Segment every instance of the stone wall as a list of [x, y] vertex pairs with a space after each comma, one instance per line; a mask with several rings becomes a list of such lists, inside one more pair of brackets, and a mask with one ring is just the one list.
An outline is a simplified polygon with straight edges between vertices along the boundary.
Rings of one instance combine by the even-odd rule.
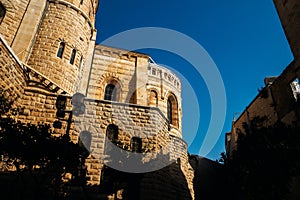
[[0, 33], [4, 38], [10, 46], [11, 46], [14, 41], [14, 39], [18, 30], [22, 19], [29, 1], [30, 0], [22, 0], [14, 1], [6, 0], [2, 0], [0, 1], [6, 9], [6, 14], [1, 24], [0, 29]]
[[[106, 85], [112, 83], [117, 85], [117, 101], [125, 103], [136, 103], [136, 93], [137, 81], [136, 77], [137, 69], [137, 61], [138, 57], [146, 59], [149, 57], [142, 54], [138, 54], [122, 50], [109, 47], [101, 46], [97, 45], [95, 48], [94, 57], [92, 66], [91, 77], [89, 81], [88, 92], [88, 97], [96, 99], [104, 99], [104, 93]], [[147, 77], [143, 77], [145, 78], [145, 82], [147, 81]]]
[[[180, 80], [171, 71], [159, 66], [150, 66], [148, 55], [102, 46], [96, 46], [93, 60], [91, 57], [96, 33], [94, 27], [95, 15], [98, 5], [98, 1], [64, 0], [27, 1], [23, 0], [15, 1], [1, 0], [7, 11], [0, 27], [0, 69], [1, 83], [0, 88], [5, 90], [7, 95], [17, 99], [15, 105], [24, 109], [17, 117], [21, 122], [34, 124], [41, 123], [48, 124], [57, 136], [69, 133], [72, 141], [77, 144], [83, 131], [91, 134], [91, 145], [88, 147], [91, 153], [86, 160], [88, 185], [92, 187], [101, 185], [101, 174], [105, 166], [109, 166], [114, 158], [108, 152], [108, 140], [106, 136], [107, 127], [112, 124], [118, 126], [118, 146], [127, 149], [128, 154], [132, 149], [132, 138], [136, 137], [142, 140], [141, 167], [149, 165], [152, 172], [143, 171], [138, 188], [139, 196], [147, 199], [190, 199], [194, 199], [193, 184], [194, 172], [188, 161], [187, 145], [181, 138], [181, 89]], [[89, 64], [91, 67], [90, 79], [85, 78], [88, 96], [85, 100], [85, 113], [77, 116], [71, 114], [72, 108], [70, 95], [74, 93], [82, 74], [89, 75]], [[167, 117], [167, 98], [172, 94], [177, 102], [176, 112], [179, 124], [175, 126], [169, 123]], [[117, 102], [103, 100], [105, 85], [111, 82], [119, 84], [120, 94]], [[66, 116], [58, 119], [56, 106], [57, 96], [63, 94], [67, 97]], [[153, 89], [160, 95], [156, 98], [158, 102], [155, 106], [150, 103], [150, 94]], [[57, 58], [57, 53], [60, 42], [66, 43], [62, 58]], [[77, 50], [74, 64], [70, 64], [71, 53], [73, 49]], [[160, 77], [152, 73], [153, 69], [162, 70]], [[56, 121], [63, 123], [61, 127], [53, 126]], [[152, 160], [156, 161], [151, 165]], [[130, 181], [126, 184], [131, 185]]]
[[[94, 27], [94, 24], [76, 7], [63, 1], [50, 1], [46, 9], [44, 18], [32, 49], [32, 53], [29, 59], [28, 64], [41, 73], [70, 93], [74, 92], [81, 75], [83, 62], [87, 55], [88, 48]], [[61, 42], [65, 42], [65, 48], [63, 52], [62, 58], [57, 57], [58, 48]], [[73, 49], [77, 50], [74, 64], [70, 63], [71, 54]]]
[[30, 51], [31, 48], [35, 40], [36, 35], [42, 19], [43, 17], [44, 11], [47, 1], [43, 0], [44, 1], [38, 0], [30, 0], [26, 8], [26, 10], [19, 25], [18, 30], [14, 38], [14, 41], [12, 45], [11, 45], [14, 51], [22, 62], [26, 62], [28, 58]]
[[167, 105], [168, 97], [172, 95], [175, 97], [178, 107], [176, 111], [178, 118], [174, 120], [176, 120], [176, 125], [171, 125], [171, 133], [176, 136], [178, 137], [182, 137], [181, 131], [182, 129], [182, 111], [181, 104], [182, 106], [181, 93], [181, 83], [179, 78], [170, 70], [156, 64], [152, 63], [150, 63], [148, 67], [148, 83], [147, 88], [149, 92], [148, 93], [149, 95], [151, 91], [155, 91], [157, 95], [157, 108], [158, 106], [167, 117]]
[[6, 94], [12, 98], [17, 99], [17, 101], [20, 101], [20, 98], [23, 96], [24, 88], [25, 87], [27, 78], [24, 72], [25, 71], [21, 63], [1, 35], [0, 36], [0, 85], [0, 89], [4, 90]]
[[118, 91], [116, 101], [135, 104], [146, 106], [158, 107], [166, 117], [167, 115], [167, 105], [168, 97], [172, 96], [174, 100], [173, 112], [174, 122], [171, 126], [171, 133], [175, 136], [182, 137], [181, 130], [182, 130], [181, 89], [181, 84], [179, 78], [171, 71], [161, 66], [148, 62], [150, 57], [147, 55], [100, 45], [97, 45], [95, 50], [88, 90], [88, 97], [98, 99], [104, 99], [104, 92], [107, 85], [111, 83], [115, 85]]

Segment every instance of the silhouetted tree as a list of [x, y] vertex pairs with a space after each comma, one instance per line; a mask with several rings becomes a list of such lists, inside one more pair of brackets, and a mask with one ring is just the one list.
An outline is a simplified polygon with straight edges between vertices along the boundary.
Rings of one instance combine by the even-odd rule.
[[68, 173], [72, 174], [72, 179], [69, 184], [85, 185], [85, 176], [84, 159], [86, 155], [86, 150], [82, 147], [70, 141], [69, 135], [65, 134], [58, 137], [54, 135], [50, 128], [50, 126], [46, 124], [37, 124], [37, 125], [29, 123], [25, 124], [16, 120], [16, 117], [19, 113], [21, 109], [17, 108], [13, 108], [14, 100], [8, 99], [1, 90], [0, 93], [0, 154], [2, 159], [1, 162], [14, 166], [15, 170], [19, 176], [30, 175], [36, 182], [38, 192], [41, 187], [46, 186], [52, 188], [56, 196], [60, 188], [62, 187], [63, 183], [62, 178]]
[[232, 192], [235, 193], [235, 199], [257, 200], [261, 199], [280, 200], [287, 199], [290, 192], [291, 184], [295, 182], [291, 180], [299, 179], [300, 159], [300, 131], [299, 127], [291, 127], [279, 122], [269, 127], [261, 126], [266, 118], [254, 118], [250, 124], [244, 124], [244, 133], [241, 133], [238, 137], [237, 146], [237, 150], [233, 152], [229, 159], [224, 153], [221, 159], [227, 167], [229, 177], [233, 188]]

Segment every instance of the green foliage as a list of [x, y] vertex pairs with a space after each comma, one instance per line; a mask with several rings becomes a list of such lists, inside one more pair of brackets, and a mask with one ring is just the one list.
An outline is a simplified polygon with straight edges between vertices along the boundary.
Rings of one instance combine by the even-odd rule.
[[289, 191], [292, 178], [299, 177], [299, 169], [300, 163], [299, 159], [300, 155], [300, 140], [299, 127], [291, 127], [279, 122], [272, 126], [268, 127], [261, 126], [267, 118], [256, 118], [248, 125], [244, 124], [245, 132], [240, 134], [237, 143], [237, 150], [233, 152], [230, 159], [223, 155], [222, 159], [227, 166], [230, 179], [233, 183], [237, 195], [236, 199], [249, 199], [253, 200], [266, 199], [279, 200], [287, 199], [287, 194], [291, 191]]

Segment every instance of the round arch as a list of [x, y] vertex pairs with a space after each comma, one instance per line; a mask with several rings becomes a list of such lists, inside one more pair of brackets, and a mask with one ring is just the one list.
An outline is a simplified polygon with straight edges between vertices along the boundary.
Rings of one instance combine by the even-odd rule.
[[115, 79], [109, 79], [104, 85], [103, 98], [104, 100], [119, 101], [121, 100], [121, 87], [122, 89], [120, 82]]
[[96, 90], [95, 97], [93, 98], [101, 99], [105, 99], [105, 91], [107, 86], [110, 85], [110, 84], [115, 86], [116, 94], [115, 102], [116, 101], [121, 101], [122, 99], [122, 90], [123, 86], [121, 81], [120, 80], [115, 74], [111, 73], [105, 73], [107, 74], [103, 74], [97, 82], [98, 84], [98, 89]]
[[151, 88], [147, 91], [149, 91], [148, 94], [148, 105], [154, 107], [158, 107], [158, 101], [160, 98], [159, 99], [159, 94], [158, 90], [154, 88]]
[[169, 121], [169, 123], [177, 127], [179, 126], [179, 119], [178, 102], [177, 98], [173, 93], [169, 93], [167, 96], [167, 118]]

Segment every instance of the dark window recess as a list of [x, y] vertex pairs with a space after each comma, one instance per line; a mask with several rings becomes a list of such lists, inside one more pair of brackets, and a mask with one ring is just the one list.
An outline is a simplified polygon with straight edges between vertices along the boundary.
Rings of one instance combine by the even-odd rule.
[[170, 99], [168, 99], [167, 104], [167, 117], [169, 121], [170, 124], [172, 124], [172, 116], [173, 118], [172, 113], [172, 103]]
[[74, 49], [73, 48], [70, 59], [70, 64], [72, 64], [73, 65], [75, 61], [76, 54], [76, 50]]
[[1, 24], [6, 14], [6, 11], [5, 7], [1, 4], [1, 1], [0, 3], [0, 24]]
[[108, 84], [105, 89], [104, 101], [105, 100], [117, 101], [116, 100], [116, 89], [115, 85], [111, 84]]
[[118, 137], [118, 127], [116, 125], [112, 124], [111, 124], [107, 127], [106, 134], [106, 135], [108, 139], [109, 140], [113, 143], [115, 143], [117, 141]]
[[131, 140], [131, 148], [132, 152], [141, 153], [142, 151], [142, 139], [137, 137], [133, 137]]
[[[112, 145], [114, 144], [115, 145], [117, 144], [118, 136], [118, 126], [114, 125], [115, 124], [111, 124], [107, 126], [106, 133], [105, 145], [104, 154], [106, 155], [110, 155], [111, 153], [112, 147], [113, 147]], [[109, 141], [112, 143], [114, 143], [112, 144], [110, 144]]]
[[65, 47], [65, 43], [63, 42], [61, 42], [59, 46], [58, 52], [57, 53], [57, 57], [62, 58]]
[[83, 4], [83, 0], [81, 0], [80, 3], [81, 6]]
[[168, 97], [167, 104], [167, 118], [170, 124], [174, 125], [174, 126], [178, 127], [178, 106], [177, 101], [175, 96], [171, 95]]

